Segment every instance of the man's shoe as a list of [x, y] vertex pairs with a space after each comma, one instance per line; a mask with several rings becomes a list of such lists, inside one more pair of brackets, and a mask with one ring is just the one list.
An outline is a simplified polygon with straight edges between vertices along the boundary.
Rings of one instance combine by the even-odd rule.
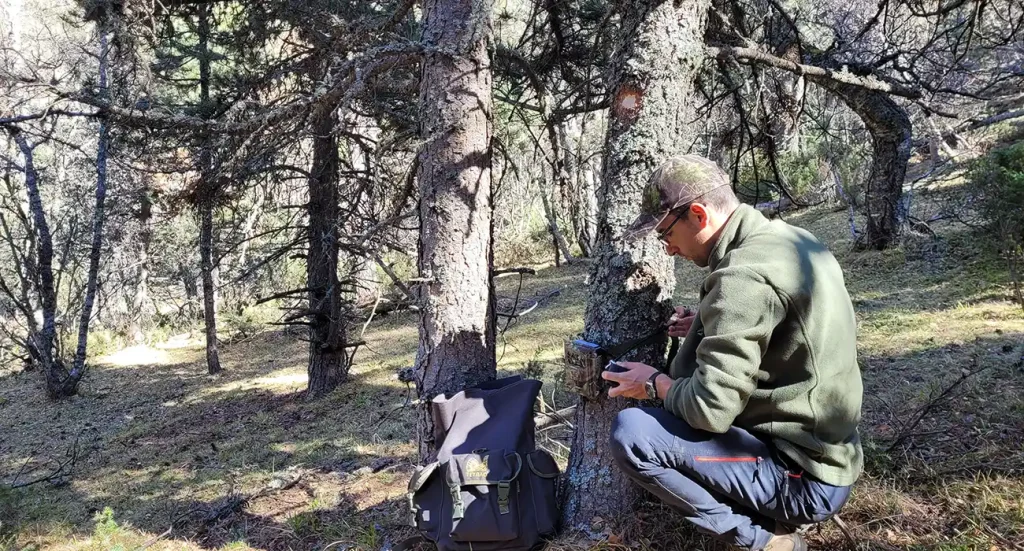
[[789, 533], [791, 534], [779, 535], [774, 535], [764, 549], [764, 551], [808, 551], [808, 546], [805, 539], [799, 533]]

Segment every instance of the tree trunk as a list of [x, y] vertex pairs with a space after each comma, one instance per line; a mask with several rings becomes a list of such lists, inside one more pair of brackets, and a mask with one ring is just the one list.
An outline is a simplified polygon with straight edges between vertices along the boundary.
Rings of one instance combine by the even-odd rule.
[[199, 290], [196, 277], [191, 266], [181, 263], [178, 268], [184, 290], [186, 295], [185, 314], [189, 321], [195, 320], [199, 318], [198, 300], [199, 294]]
[[588, 166], [580, 174], [581, 189], [582, 221], [578, 236], [578, 241], [584, 257], [592, 257], [596, 246], [597, 224], [597, 215], [598, 209], [595, 171]]
[[[693, 117], [693, 80], [705, 54], [703, 38], [709, 1], [704, 0], [679, 4], [652, 0], [626, 3], [619, 9], [624, 18], [615, 59], [616, 68], [610, 87], [613, 100], [608, 127], [600, 200], [597, 255], [585, 315], [584, 339], [607, 346], [647, 334], [666, 322], [672, 310], [671, 300], [674, 288], [673, 261], [652, 238], [633, 243], [622, 240], [623, 230], [639, 212], [642, 190], [654, 168], [671, 156], [684, 153], [694, 134], [686, 125]], [[563, 519], [565, 528], [594, 534], [596, 517], [609, 522], [621, 521], [640, 495], [639, 491], [613, 463], [608, 444], [612, 421], [628, 401], [603, 397], [595, 401], [582, 400], [575, 416], [576, 431], [573, 439], [564, 492]], [[627, 359], [657, 366], [662, 365], [665, 341], [629, 352]]]
[[[215, 207], [216, 186], [212, 155], [212, 137], [208, 135], [203, 139], [199, 161], [200, 165], [199, 204], [201, 222], [200, 235], [200, 254], [203, 288], [203, 298], [208, 374], [218, 374], [221, 370], [218, 348], [216, 311], [217, 305], [214, 258], [213, 227], [213, 211]], [[206, 4], [199, 4], [198, 26], [201, 112], [210, 113], [210, 84], [211, 58], [208, 44], [210, 29], [210, 6]]]
[[[437, 394], [455, 391], [496, 377], [494, 309], [491, 272], [493, 265], [492, 234], [491, 159], [492, 74], [488, 51], [491, 34], [491, 0], [424, 0], [423, 43], [433, 48], [424, 55], [420, 87], [421, 132], [425, 141], [419, 172], [420, 205], [419, 270], [423, 283], [418, 287], [421, 310], [419, 347], [416, 360], [417, 392], [426, 403]], [[420, 410], [417, 424], [421, 457], [434, 453], [433, 424], [426, 404]]]
[[201, 225], [200, 232], [200, 249], [203, 291], [203, 300], [206, 344], [206, 355], [209, 374], [215, 374], [221, 371], [218, 348], [215, 289], [213, 259], [213, 208], [212, 199], [206, 198], [200, 206]]
[[882, 250], [897, 243], [908, 214], [903, 203], [903, 186], [912, 146], [912, 125], [906, 110], [885, 93], [826, 80], [814, 80], [824, 87], [834, 92], [861, 118], [872, 137], [872, 165], [866, 188], [865, 198], [867, 219], [865, 239], [861, 247]]
[[[132, 298], [132, 319], [130, 331], [135, 342], [140, 343], [144, 340], [146, 327], [149, 277], [149, 247], [153, 236], [152, 217], [152, 200], [150, 196], [150, 186], [146, 185], [141, 194], [139, 204], [139, 212], [137, 218], [139, 225], [139, 242], [137, 252], [138, 258], [135, 289]], [[145, 176], [148, 185], [150, 176]]]
[[334, 133], [338, 115], [332, 105], [322, 108], [314, 116], [313, 158], [308, 183], [308, 238], [307, 277], [310, 336], [307, 397], [314, 398], [328, 394], [347, 378], [349, 366], [345, 351], [346, 339], [340, 285], [338, 278], [338, 177], [339, 155], [337, 139]]
[[548, 230], [552, 237], [555, 249], [556, 264], [558, 264], [559, 252], [564, 258], [566, 263], [570, 264], [575, 260], [570, 251], [565, 238], [558, 227], [556, 216], [548, 195], [548, 190], [542, 188], [541, 193], [542, 202], [547, 222]]
[[[76, 384], [84, 373], [90, 320], [96, 293], [102, 243], [107, 181], [107, 158], [109, 142], [109, 134], [108, 121], [104, 118], [100, 118], [96, 168], [97, 179], [95, 197], [95, 206], [93, 216], [93, 232], [90, 252], [85, 301], [82, 308], [79, 326], [77, 347], [69, 379]], [[108, 61], [109, 53], [106, 23], [98, 23], [100, 47], [99, 89], [101, 98], [107, 98]]]
[[38, 292], [41, 306], [42, 322], [40, 327], [34, 319], [28, 320], [32, 331], [30, 342], [30, 355], [40, 366], [45, 379], [46, 388], [49, 396], [55, 399], [71, 395], [77, 390], [77, 381], [69, 387], [64, 386], [68, 373], [55, 352], [56, 323], [55, 325], [57, 301], [52, 267], [53, 259], [53, 250], [51, 233], [46, 219], [38, 186], [38, 173], [34, 165], [34, 147], [29, 145], [22, 133], [14, 132], [13, 137], [25, 159], [24, 171], [26, 188], [36, 234], [38, 266]]

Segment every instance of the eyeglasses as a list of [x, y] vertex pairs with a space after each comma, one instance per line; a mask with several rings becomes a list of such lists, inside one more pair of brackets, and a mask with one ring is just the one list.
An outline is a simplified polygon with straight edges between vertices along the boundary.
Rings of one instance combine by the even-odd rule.
[[679, 214], [679, 209], [670, 209], [660, 221], [656, 224], [656, 228], [661, 225], [669, 215], [674, 215], [675, 217], [669, 225], [668, 227], [663, 230], [656, 230], [658, 240], [667, 246], [668, 244], [667, 236], [675, 224], [682, 218]]

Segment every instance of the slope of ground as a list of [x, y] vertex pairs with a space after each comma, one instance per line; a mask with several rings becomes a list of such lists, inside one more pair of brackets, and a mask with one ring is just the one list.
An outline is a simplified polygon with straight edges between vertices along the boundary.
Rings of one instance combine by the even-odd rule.
[[[200, 340], [182, 336], [160, 346], [130, 348], [96, 362], [79, 397], [58, 404], [47, 401], [35, 374], [9, 374], [0, 379], [0, 480], [6, 485], [29, 482], [74, 459], [72, 476], [0, 493], [0, 549], [119, 550], [148, 549], [298, 550], [379, 549], [409, 534], [403, 524], [405, 486], [415, 451], [409, 389], [395, 375], [414, 360], [417, 340], [415, 315], [394, 315], [372, 322], [348, 383], [332, 396], [312, 403], [303, 400], [306, 345], [294, 334], [271, 332], [223, 347], [223, 376], [206, 376]], [[865, 549], [1024, 550], [1024, 314], [1009, 299], [1005, 270], [988, 240], [961, 225], [937, 223], [938, 239], [921, 239], [889, 252], [852, 252], [846, 213], [812, 210], [787, 218], [825, 240], [840, 259], [858, 313], [860, 358], [865, 382], [864, 437], [868, 468], [842, 515]], [[525, 280], [519, 296], [542, 298], [538, 307], [507, 328], [498, 345], [501, 369], [543, 378], [545, 400], [554, 408], [571, 402], [559, 388], [561, 342], [581, 328], [588, 266], [547, 268]], [[639, 510], [632, 547], [644, 549], [721, 549], [711, 542], [687, 531], [670, 511], [650, 503]], [[680, 263], [677, 300], [692, 304], [704, 272]], [[810, 533], [818, 549], [846, 549], [846, 540], [832, 523]], [[623, 548], [616, 544], [587, 542], [570, 533], [554, 549]], [[500, 280], [502, 297], [517, 295], [516, 277]], [[546, 444], [562, 456], [567, 452], [556, 434]]]

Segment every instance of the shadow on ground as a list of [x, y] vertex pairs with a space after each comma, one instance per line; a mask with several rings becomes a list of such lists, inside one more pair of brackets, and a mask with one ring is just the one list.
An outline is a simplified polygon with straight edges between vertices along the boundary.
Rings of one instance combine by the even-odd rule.
[[[398, 369], [411, 364], [416, 348], [416, 315], [397, 314], [373, 322], [351, 378], [339, 391], [315, 403], [303, 400], [306, 343], [284, 332], [271, 332], [223, 348], [224, 375], [205, 376], [201, 347], [192, 345], [116, 362], [93, 369], [80, 397], [57, 404], [45, 401], [36, 374], [17, 374], [0, 380], [0, 479], [25, 481], [49, 472], [77, 438], [80, 454], [71, 483], [57, 488], [45, 483], [0, 494], [0, 549], [136, 549], [174, 525], [171, 533], [149, 549], [322, 549], [328, 545], [375, 550], [404, 536], [403, 496], [414, 453], [413, 418], [406, 387], [393, 378]], [[984, 549], [1024, 540], [1024, 402], [1024, 315], [1006, 300], [1005, 274], [987, 242], [971, 232], [949, 227], [938, 242], [881, 253], [849, 251], [842, 212], [791, 217], [822, 236], [839, 258], [857, 310], [865, 396], [863, 434], [868, 466], [842, 516], [869, 549]], [[541, 307], [518, 320], [499, 341], [502, 373], [535, 370], [549, 394], [557, 385], [562, 340], [581, 328], [589, 265], [547, 269], [525, 279], [520, 296], [548, 296]], [[682, 521], [655, 503], [635, 508], [638, 523], [630, 541], [645, 549], [722, 549], [685, 529]], [[682, 262], [678, 267], [677, 301], [693, 304], [704, 272]], [[830, 523], [811, 535], [817, 549], [844, 549], [845, 537]], [[568, 535], [551, 549], [587, 549], [591, 544]], [[965, 372], [973, 373], [931, 407], [924, 408]], [[498, 288], [501, 296], [514, 296], [518, 283], [504, 279]]]

